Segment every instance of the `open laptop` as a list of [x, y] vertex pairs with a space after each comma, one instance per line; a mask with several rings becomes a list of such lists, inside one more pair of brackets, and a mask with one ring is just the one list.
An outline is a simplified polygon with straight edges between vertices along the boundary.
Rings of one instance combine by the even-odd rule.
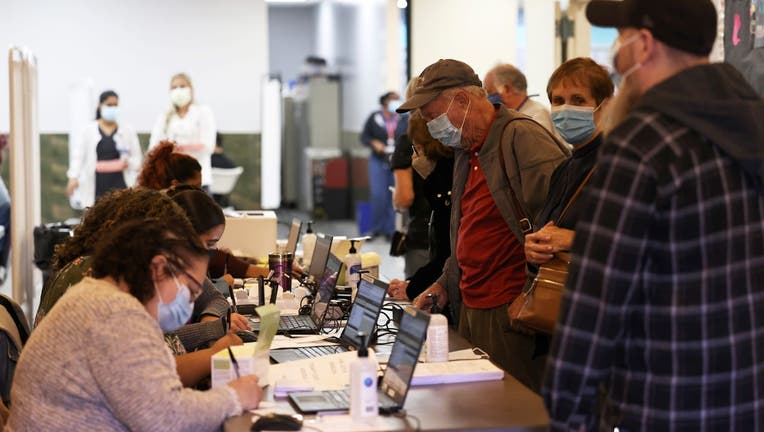
[[[334, 297], [337, 280], [342, 269], [342, 261], [334, 255], [329, 255], [325, 268], [319, 281], [312, 307], [309, 315], [284, 315], [280, 316], [278, 331], [283, 333], [292, 334], [318, 334], [323, 327], [323, 325], [330, 301]], [[259, 323], [253, 323], [253, 331], [259, 331]]]
[[384, 302], [387, 289], [387, 284], [364, 274], [359, 285], [359, 289], [351, 309], [347, 323], [339, 339], [339, 345], [321, 346], [308, 346], [304, 347], [270, 350], [270, 357], [274, 362], [279, 363], [323, 356], [358, 348], [362, 343], [357, 333], [373, 334]]
[[[404, 312], [399, 329], [398, 335], [394, 344], [383, 376], [378, 391], [379, 409], [381, 413], [397, 412], [403, 408], [417, 362], [425, 339], [430, 317], [428, 313], [407, 306]], [[289, 393], [289, 399], [296, 409], [305, 414], [312, 414], [324, 411], [344, 411], [350, 408], [349, 389], [333, 391], [303, 392]]]
[[285, 251], [292, 254], [294, 259], [296, 253], [297, 245], [301, 230], [302, 223], [300, 219], [294, 218], [292, 220]]
[[308, 273], [309, 278], [313, 280], [313, 284], [317, 284], [321, 279], [329, 257], [333, 238], [331, 235], [326, 235], [317, 237]]

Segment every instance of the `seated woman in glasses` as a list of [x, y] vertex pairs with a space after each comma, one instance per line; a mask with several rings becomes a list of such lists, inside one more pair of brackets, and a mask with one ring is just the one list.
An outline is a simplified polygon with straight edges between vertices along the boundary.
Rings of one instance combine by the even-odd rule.
[[[189, 224], [184, 210], [163, 193], [147, 189], [126, 189], [109, 193], [86, 211], [80, 224], [75, 228], [73, 237], [57, 248], [54, 263], [55, 275], [51, 277], [43, 288], [40, 304], [35, 320], [35, 327], [39, 326], [70, 287], [80, 282], [84, 276], [90, 274], [93, 261], [93, 254], [97, 246], [108, 234], [129, 221], [155, 218], [174, 224]], [[178, 372], [185, 385], [194, 386], [210, 374], [210, 355], [230, 345], [242, 343], [241, 339], [232, 333], [226, 334], [226, 324], [222, 321], [229, 309], [228, 303], [215, 287], [205, 283], [203, 295], [195, 301], [193, 312], [185, 325], [166, 334], [167, 343], [177, 356]], [[232, 325], [231, 330], [239, 330], [247, 327]], [[198, 234], [200, 240], [204, 242], [204, 236]]]
[[173, 331], [182, 326], [191, 314], [193, 300], [202, 292], [201, 283], [206, 273], [208, 254], [189, 224], [171, 224], [155, 218], [126, 222], [100, 240], [93, 256], [92, 274], [70, 289], [31, 336], [22, 353], [16, 369], [12, 391], [13, 402], [9, 424], [10, 430], [184, 430], [209, 431], [219, 429], [226, 418], [257, 407], [263, 396], [256, 376], [248, 375], [204, 392], [184, 388], [176, 372], [174, 359], [164, 343], [162, 332]]

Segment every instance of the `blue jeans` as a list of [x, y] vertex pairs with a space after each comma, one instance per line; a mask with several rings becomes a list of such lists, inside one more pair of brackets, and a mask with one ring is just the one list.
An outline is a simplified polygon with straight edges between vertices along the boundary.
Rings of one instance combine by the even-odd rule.
[[373, 155], [369, 157], [368, 171], [370, 194], [371, 218], [371, 233], [391, 235], [394, 231], [394, 212], [392, 204], [392, 195], [388, 187], [394, 186], [394, 178], [388, 162]]

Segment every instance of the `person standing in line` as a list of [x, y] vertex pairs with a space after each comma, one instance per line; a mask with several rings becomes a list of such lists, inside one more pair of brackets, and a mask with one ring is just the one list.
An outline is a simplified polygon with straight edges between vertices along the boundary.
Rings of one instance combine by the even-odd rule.
[[587, 212], [581, 213], [572, 250], [572, 260], [548, 362], [543, 394], [553, 430], [563, 430], [686, 431], [764, 430], [764, 166], [764, 101], [732, 65], [708, 63], [717, 32], [717, 13], [711, 0], [625, 0], [620, 2], [592, 0], [585, 12], [591, 24], [619, 29], [614, 48], [614, 68], [623, 81], [612, 104], [611, 127], [597, 160], [597, 170], [585, 191]]
[[[393, 203], [397, 212], [401, 213], [406, 221], [405, 249], [404, 258], [405, 262], [404, 273], [407, 279], [429, 262], [428, 231], [431, 210], [423, 188], [423, 178], [412, 171], [413, 144], [407, 130], [409, 126], [409, 113], [404, 113], [400, 117], [395, 134], [395, 147], [390, 161], [394, 179]], [[406, 98], [412, 96], [419, 77], [415, 77], [410, 80], [406, 90]]]
[[454, 150], [454, 164], [450, 228], [451, 253], [438, 280], [412, 301], [415, 307], [430, 309], [436, 296], [436, 307], [441, 310], [447, 303], [462, 336], [489, 354], [493, 361], [531, 389], [539, 392], [543, 362], [533, 360], [535, 344], [533, 337], [512, 330], [509, 325], [508, 307], [524, 286], [526, 278], [523, 245], [525, 234], [533, 230], [532, 221], [542, 209], [553, 170], [569, 156], [567, 148], [539, 124], [528, 117], [503, 106], [490, 103], [480, 80], [471, 67], [461, 61], [446, 59], [428, 66], [421, 74], [422, 84], [398, 111], [418, 109], [432, 137]]
[[387, 92], [381, 96], [379, 100], [381, 109], [373, 112], [365, 123], [360, 139], [363, 144], [371, 149], [368, 166], [368, 174], [370, 194], [371, 216], [371, 236], [384, 236], [389, 239], [394, 231], [394, 213], [390, 188], [394, 186], [394, 181], [390, 166], [390, 156], [394, 150], [395, 134], [399, 118], [394, 109], [400, 105], [400, 98], [396, 92]]
[[532, 99], [527, 93], [527, 80], [524, 74], [514, 66], [509, 64], [499, 64], [489, 71], [484, 78], [484, 87], [488, 93], [488, 99], [493, 103], [503, 103], [506, 107], [520, 112], [534, 119], [552, 133], [556, 133], [551, 121], [550, 112], [544, 105]]
[[119, 98], [116, 92], [108, 90], [101, 93], [96, 113], [96, 119], [83, 130], [80, 143], [72, 149], [73, 153], [67, 173], [68, 181], [66, 193], [74, 208], [83, 209], [92, 205], [98, 198], [115, 189], [122, 189], [133, 186], [142, 162], [142, 153], [137, 134], [134, 129], [119, 120], [120, 115]]
[[190, 77], [183, 73], [178, 73], [172, 77], [170, 84], [170, 96], [171, 106], [166, 112], [159, 115], [151, 132], [149, 147], [151, 149], [158, 145], [161, 141], [168, 140], [173, 141], [176, 146], [176, 150], [191, 155], [198, 161], [202, 168], [202, 187], [207, 191], [212, 182], [211, 165], [211, 156], [214, 152], [217, 132], [214, 116], [210, 108], [195, 102], [193, 86]]

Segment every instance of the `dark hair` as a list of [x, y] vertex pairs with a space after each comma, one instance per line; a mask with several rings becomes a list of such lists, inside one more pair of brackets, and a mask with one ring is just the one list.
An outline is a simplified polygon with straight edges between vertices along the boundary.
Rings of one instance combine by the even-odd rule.
[[183, 183], [197, 176], [201, 171], [201, 166], [197, 160], [191, 156], [186, 154], [174, 151], [174, 143], [170, 141], [161, 141], [159, 145], [148, 153], [137, 179], [137, 184], [144, 187], [157, 190], [169, 188], [172, 184], [172, 180]]
[[379, 104], [382, 105], [384, 105], [391, 96], [397, 95], [397, 93], [393, 91], [389, 91], [380, 96], [379, 100]]
[[434, 161], [444, 158], [453, 158], [453, 150], [432, 137], [429, 132], [426, 123], [419, 110], [413, 110], [409, 118], [407, 134], [411, 142], [421, 147], [423, 152], [426, 157]]
[[186, 223], [178, 225], [166, 220], [152, 219], [130, 220], [110, 232], [99, 241], [93, 257], [92, 273], [95, 278], [111, 277], [117, 280], [123, 280], [127, 283], [130, 293], [142, 303], [146, 303], [157, 294], [153, 283], [151, 269], [152, 259], [158, 255], [164, 255], [170, 264], [171, 270], [177, 272], [189, 268], [193, 259], [208, 259], [207, 251], [201, 244], [197, 236]]
[[550, 103], [552, 98], [552, 90], [559, 85], [567, 84], [578, 85], [584, 87], [589, 88], [593, 97], [598, 105], [614, 94], [614, 86], [606, 69], [590, 58], [586, 57], [578, 57], [567, 61], [561, 65], [554, 71], [549, 80], [547, 87], [547, 93]]
[[115, 91], [111, 90], [107, 90], [103, 92], [102, 92], [99, 97], [99, 106], [97, 107], [96, 114], [96, 120], [100, 119], [101, 117], [100, 105], [104, 103], [109, 97], [114, 97], [118, 99], [118, 95]]
[[215, 227], [226, 223], [222, 209], [211, 197], [201, 190], [188, 190], [170, 190], [167, 192], [171, 199], [184, 210], [196, 233], [200, 235]]
[[53, 266], [55, 270], [60, 270], [68, 263], [81, 256], [91, 255], [96, 245], [104, 235], [122, 224], [133, 219], [158, 218], [177, 225], [184, 225], [191, 229], [191, 225], [183, 210], [164, 194], [158, 191], [147, 189], [133, 188], [113, 191], [99, 198], [95, 205], [86, 210], [80, 223], [74, 229], [73, 235], [64, 244], [57, 246]]

